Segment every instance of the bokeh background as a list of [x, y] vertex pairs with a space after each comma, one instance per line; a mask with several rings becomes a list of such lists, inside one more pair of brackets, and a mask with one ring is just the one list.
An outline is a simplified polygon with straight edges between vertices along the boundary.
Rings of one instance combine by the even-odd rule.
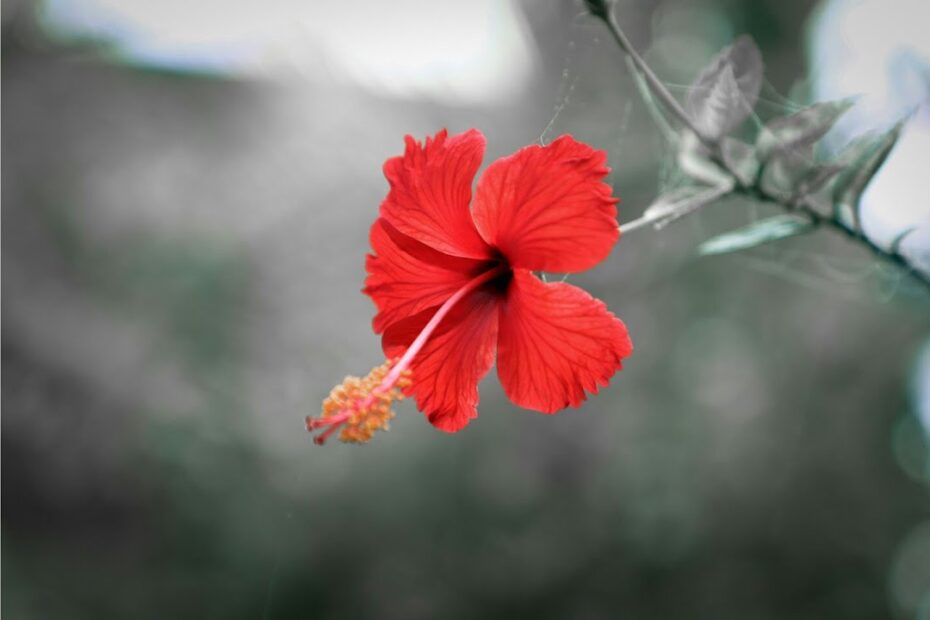
[[[635, 219], [670, 180], [670, 154], [638, 95], [618, 49], [578, 2], [555, 0], [338, 3], [114, 0], [9, 1], [3, 2], [2, 267], [2, 614], [7, 618], [618, 618], [930, 618], [930, 301], [918, 285], [826, 231], [727, 257], [697, 259], [696, 246], [710, 236], [775, 211], [764, 205], [727, 201], [664, 230], [631, 233], [596, 270], [571, 277], [627, 321], [637, 351], [608, 388], [581, 408], [550, 417], [520, 410], [507, 401], [493, 373], [481, 385], [480, 417], [456, 436], [437, 432], [405, 401], [391, 430], [363, 447], [312, 444], [302, 425], [335, 383], [383, 361], [370, 325], [374, 306], [360, 292], [369, 226], [386, 191], [380, 164], [402, 150], [403, 136], [479, 127], [488, 137], [487, 161], [566, 132], [608, 151], [623, 221]], [[837, 143], [913, 111], [912, 125], [866, 203], [877, 237], [902, 226], [921, 226], [906, 247], [916, 257], [928, 255], [929, 57], [925, 36], [930, 4], [915, 1], [621, 0], [615, 10], [633, 40], [677, 95], [715, 52], [742, 32], [756, 38], [767, 65], [761, 117], [785, 113], [812, 99], [866, 92], [863, 108], [831, 138]]]

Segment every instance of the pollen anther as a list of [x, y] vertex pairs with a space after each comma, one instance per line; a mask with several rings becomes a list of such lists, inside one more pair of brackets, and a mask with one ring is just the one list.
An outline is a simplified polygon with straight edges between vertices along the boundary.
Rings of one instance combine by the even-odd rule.
[[339, 440], [352, 443], [366, 443], [378, 430], [388, 430], [390, 421], [395, 415], [391, 408], [393, 402], [404, 399], [403, 390], [411, 385], [410, 370], [406, 369], [397, 374], [390, 372], [399, 359], [392, 359], [373, 369], [363, 378], [347, 376], [342, 383], [334, 387], [327, 398], [323, 401], [321, 414], [319, 418], [307, 417], [306, 422], [307, 430], [311, 432], [320, 428], [327, 427], [325, 431], [313, 439], [315, 443], [322, 444], [332, 435], [339, 431]]

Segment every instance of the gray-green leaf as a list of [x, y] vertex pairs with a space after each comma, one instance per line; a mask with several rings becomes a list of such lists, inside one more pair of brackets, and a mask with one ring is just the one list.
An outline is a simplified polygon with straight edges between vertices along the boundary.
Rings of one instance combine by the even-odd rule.
[[796, 150], [778, 153], [774, 154], [765, 165], [760, 180], [760, 188], [765, 194], [782, 203], [787, 203], [794, 197], [800, 185], [802, 179], [808, 175], [814, 166], [812, 149], [807, 146]]
[[718, 53], [699, 74], [691, 86], [685, 104], [686, 111], [700, 132], [709, 138], [715, 140], [728, 133], [746, 119], [755, 105], [762, 83], [763, 65], [760, 52], [750, 37], [744, 35]]
[[839, 156], [840, 161], [850, 161], [833, 185], [833, 194], [834, 208], [839, 216], [845, 211], [851, 211], [855, 228], [859, 228], [859, 202], [865, 189], [884, 162], [899, 138], [903, 125], [903, 120], [886, 132], [877, 136], [869, 136], [851, 143]]
[[748, 249], [763, 244], [801, 234], [811, 231], [815, 227], [810, 220], [790, 214], [784, 214], [756, 222], [746, 227], [720, 235], [706, 241], [699, 246], [699, 254], [704, 255], [712, 255], [723, 254]]
[[764, 161], [774, 154], [795, 150], [800, 147], [813, 144], [829, 131], [834, 124], [853, 104], [852, 100], [817, 103], [789, 116], [777, 118], [769, 122], [760, 133], [756, 142], [756, 153], [760, 160]]
[[740, 140], [728, 137], [724, 137], [721, 144], [721, 155], [724, 162], [737, 178], [742, 187], [751, 187], [755, 182], [759, 169], [759, 163], [752, 146]]
[[680, 169], [691, 178], [701, 183], [716, 187], [728, 186], [732, 188], [735, 182], [731, 175], [712, 160], [706, 147], [700, 143], [695, 135], [690, 132], [686, 132], [680, 141], [680, 146], [678, 154], [678, 162]]
[[900, 254], [900, 247], [905, 238], [917, 229], [916, 225], [907, 228], [896, 235], [888, 247], [891, 254]]
[[812, 194], [818, 191], [833, 178], [845, 169], [843, 165], [827, 163], [829, 164], [819, 164], [812, 167], [800, 182], [796, 192], [797, 197]]

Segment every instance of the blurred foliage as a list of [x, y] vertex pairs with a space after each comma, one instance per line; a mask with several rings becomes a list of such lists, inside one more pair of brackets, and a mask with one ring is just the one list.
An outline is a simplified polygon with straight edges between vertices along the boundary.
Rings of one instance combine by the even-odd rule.
[[[657, 234], [626, 237], [603, 267], [575, 279], [627, 321], [637, 349], [623, 373], [581, 409], [547, 417], [516, 409], [491, 377], [482, 384], [481, 418], [454, 437], [433, 431], [408, 402], [389, 432], [366, 447], [312, 447], [301, 422], [337, 380], [379, 362], [380, 350], [369, 328], [372, 306], [360, 293], [367, 229], [384, 190], [379, 164], [402, 147], [401, 135], [480, 126], [489, 137], [487, 161], [535, 139], [546, 125], [608, 149], [624, 221], [650, 201], [663, 178], [656, 162], [669, 155], [615, 50], [573, 4], [527, 4], [527, 23], [540, 45], [539, 81], [523, 99], [501, 109], [441, 107], [428, 102], [389, 101], [325, 85], [244, 83], [139, 72], [36, 39], [21, 22], [4, 22], [3, 233], [3, 613], [9, 617], [384, 618], [444, 617], [838, 618], [912, 617], [920, 602], [930, 455], [907, 396], [910, 363], [930, 331], [925, 305], [894, 294], [895, 282], [866, 254], [837, 240], [800, 237], [712, 261], [693, 259], [702, 239], [747, 223], [746, 209], [724, 204]], [[809, 4], [702, 0], [699, 4], [622, 2], [642, 49], [653, 34], [701, 43], [694, 60], [698, 68], [735, 33], [748, 31], [760, 44], [774, 86], [785, 93], [803, 65], [798, 34]], [[720, 40], [678, 15], [681, 11], [710, 15]]]

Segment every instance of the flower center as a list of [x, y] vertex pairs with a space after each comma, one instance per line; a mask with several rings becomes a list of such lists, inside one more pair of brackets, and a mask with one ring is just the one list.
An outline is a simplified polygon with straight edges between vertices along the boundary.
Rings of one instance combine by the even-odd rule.
[[508, 260], [500, 253], [496, 251], [496, 256], [489, 262], [488, 271], [495, 271], [495, 275], [489, 279], [488, 286], [495, 292], [501, 295], [505, 293], [512, 279], [513, 273]]
[[402, 357], [387, 361], [374, 369], [364, 378], [350, 376], [332, 390], [329, 396], [324, 400], [320, 418], [306, 417], [306, 427], [309, 432], [326, 427], [325, 431], [313, 439], [320, 446], [330, 437], [341, 429], [339, 437], [343, 442], [362, 443], [367, 442], [377, 430], [387, 430], [389, 422], [394, 416], [391, 406], [395, 400], [404, 399], [403, 390], [412, 385], [410, 366], [415, 357], [441, 322], [457, 303], [475, 289], [487, 283], [492, 283], [496, 286], [505, 286], [510, 278], [510, 268], [506, 261], [495, 261], [490, 268], [467, 282], [443, 303], [407, 349]]

